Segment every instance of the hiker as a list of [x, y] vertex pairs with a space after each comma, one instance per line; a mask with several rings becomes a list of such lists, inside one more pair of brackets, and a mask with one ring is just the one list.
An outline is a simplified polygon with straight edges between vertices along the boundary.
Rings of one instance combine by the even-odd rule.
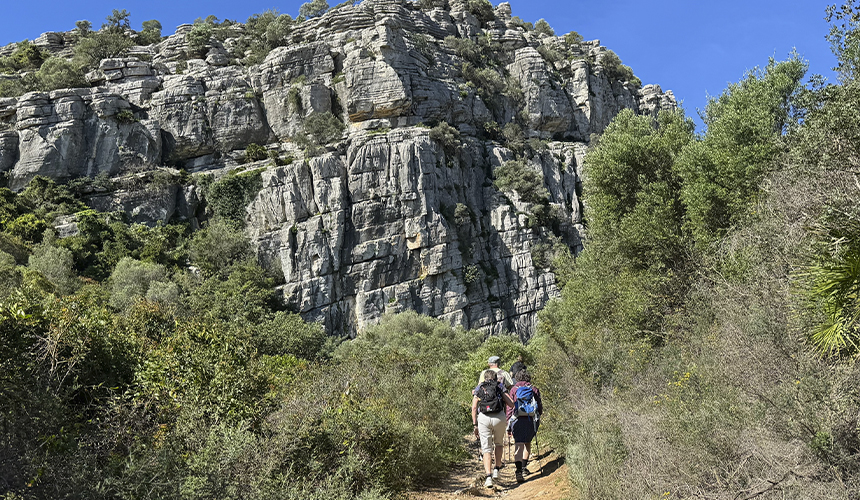
[[[471, 410], [475, 436], [480, 439], [484, 467], [486, 475], [485, 487], [493, 487], [493, 479], [498, 479], [502, 461], [506, 428], [505, 407], [514, 403], [498, 379], [496, 371], [489, 369], [484, 371], [484, 379], [473, 395]], [[495, 453], [495, 466], [493, 466], [493, 453]]]
[[535, 438], [539, 425], [540, 417], [543, 412], [542, 400], [538, 388], [531, 384], [531, 376], [527, 370], [523, 369], [518, 372], [516, 376], [517, 381], [510, 390], [508, 395], [513, 404], [507, 409], [508, 427], [509, 433], [513, 435], [515, 449], [514, 458], [516, 470], [515, 475], [518, 483], [524, 482], [524, 475], [530, 473], [527, 469], [528, 461], [531, 455], [531, 441]]
[[516, 362], [511, 366], [509, 373], [516, 380], [516, 375], [519, 371], [527, 368], [523, 360], [523, 356], [519, 355]]
[[488, 359], [488, 368], [481, 372], [478, 381], [479, 386], [485, 379], [485, 374], [489, 371], [494, 371], [497, 375], [497, 380], [504, 385], [506, 392], [514, 383], [510, 374], [499, 367], [500, 360], [500, 356], [490, 356]]

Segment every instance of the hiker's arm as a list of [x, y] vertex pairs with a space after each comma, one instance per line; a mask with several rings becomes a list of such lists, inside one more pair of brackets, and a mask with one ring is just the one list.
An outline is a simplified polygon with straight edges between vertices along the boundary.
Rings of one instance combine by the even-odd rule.
[[479, 434], [477, 424], [477, 410], [479, 399], [477, 396], [473, 396], [471, 411], [472, 415], [473, 427], [474, 433], [477, 437]]
[[514, 406], [514, 401], [512, 397], [506, 392], [504, 393], [503, 394], [503, 399], [506, 405], [510, 406]]

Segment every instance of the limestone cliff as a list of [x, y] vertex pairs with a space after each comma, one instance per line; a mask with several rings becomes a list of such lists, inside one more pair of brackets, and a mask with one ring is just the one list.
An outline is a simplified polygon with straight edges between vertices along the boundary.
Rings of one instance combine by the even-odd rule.
[[[575, 250], [581, 245], [580, 173], [590, 135], [599, 134], [622, 108], [646, 114], [677, 106], [671, 92], [619, 79], [602, 61], [607, 52], [597, 41], [575, 41], [527, 30], [504, 2], [480, 20], [462, 0], [449, 0], [448, 7], [425, 10], [408, 0], [366, 0], [356, 5], [341, 6], [320, 17], [294, 24], [289, 45], [273, 49], [260, 65], [236, 65], [243, 25], [210, 39], [203, 54], [190, 50], [186, 39], [193, 26], [185, 25], [156, 45], [132, 48], [127, 57], [102, 60], [99, 68], [86, 76], [93, 87], [24, 95], [0, 100], [0, 172], [7, 172], [9, 187], [19, 190], [37, 174], [65, 181], [79, 177], [150, 178], [153, 172], [185, 169], [193, 180], [123, 183], [124, 189], [87, 194], [90, 205], [101, 210], [123, 210], [138, 223], [184, 220], [197, 227], [207, 219], [205, 191], [195, 184], [193, 173], [208, 173], [219, 177], [237, 169], [262, 169], [262, 188], [246, 208], [246, 227], [263, 263], [282, 270], [284, 303], [336, 333], [352, 333], [388, 312], [412, 309], [472, 328], [530, 334], [538, 310], [559, 291], [543, 253], [560, 244]], [[347, 126], [341, 136], [316, 148], [299, 141], [309, 118], [330, 113]], [[515, 160], [522, 178], [537, 179], [539, 196], [524, 195], [524, 187], [499, 190], [498, 171]], [[36, 43], [57, 54], [67, 52], [74, 39], [67, 34], [45, 34]], [[241, 163], [249, 144], [265, 145], [273, 156], [292, 160]], [[455, 129], [446, 140], [433, 133], [445, 122]]]

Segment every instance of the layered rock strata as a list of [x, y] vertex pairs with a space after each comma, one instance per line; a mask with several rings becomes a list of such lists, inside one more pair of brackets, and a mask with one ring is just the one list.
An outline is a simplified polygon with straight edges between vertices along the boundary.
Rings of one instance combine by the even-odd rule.
[[[607, 50], [596, 41], [564, 45], [564, 39], [527, 31], [512, 18], [508, 3], [497, 6], [493, 19], [481, 21], [458, 0], [450, 0], [450, 9], [423, 11], [407, 0], [367, 0], [294, 25], [291, 44], [272, 50], [261, 64], [246, 67], [234, 64], [236, 39], [211, 39], [203, 58], [189, 58], [186, 24], [157, 45], [132, 49], [138, 57], [108, 59], [86, 77], [94, 87], [29, 94], [0, 101], [0, 172], [6, 172], [12, 189], [21, 189], [37, 174], [64, 181], [83, 176], [127, 176], [171, 167], [220, 175], [237, 167], [242, 150], [253, 142], [296, 158], [284, 167], [262, 160], [263, 187], [246, 210], [247, 231], [264, 263], [283, 270], [283, 301], [309, 319], [321, 321], [332, 333], [349, 334], [377, 321], [382, 314], [411, 309], [471, 328], [530, 335], [538, 312], [558, 291], [555, 277], [535, 252], [561, 243], [576, 251], [581, 243], [580, 187], [582, 159], [591, 135], [601, 133], [618, 111], [627, 108], [646, 115], [677, 107], [672, 92], [612, 79], [600, 62]], [[145, 192], [129, 190], [90, 196], [94, 208], [127, 211], [134, 220], [148, 224], [180, 218], [197, 226], [205, 216], [205, 200], [199, 187], [162, 184]], [[537, 174], [547, 195], [543, 202], [522, 199], [516, 190], [501, 192], [494, 183], [496, 171], [514, 158]], [[310, 156], [295, 144], [309, 117], [331, 113], [347, 125], [342, 137]], [[476, 62], [463, 60], [448, 36], [487, 45], [490, 56], [485, 68], [504, 83], [505, 92], [488, 91], [473, 74]], [[456, 128], [461, 138], [453, 144], [431, 138], [431, 125], [444, 122]], [[43, 36], [43, 46], [58, 51], [68, 50], [69, 36]], [[235, 37], [242, 37], [243, 27], [235, 26]], [[553, 57], [559, 49], [572, 57]]]

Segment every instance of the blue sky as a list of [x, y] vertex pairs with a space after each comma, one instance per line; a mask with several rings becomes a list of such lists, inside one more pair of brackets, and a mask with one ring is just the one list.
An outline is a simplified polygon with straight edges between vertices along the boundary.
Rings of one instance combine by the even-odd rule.
[[[654, 3], [630, 0], [510, 0], [514, 14], [530, 22], [545, 17], [559, 35], [575, 29], [587, 39], [600, 39], [602, 44], [615, 51], [645, 83], [655, 83], [674, 91], [689, 115], [696, 117], [696, 109], [703, 108], [708, 94], [716, 96], [731, 82], [739, 80], [747, 70], [767, 63], [769, 56], [784, 60], [794, 48], [810, 62], [810, 73], [824, 74], [831, 81], [836, 80], [830, 69], [835, 61], [824, 38], [829, 28], [824, 19], [826, 6], [836, 0], [725, 0], [706, 2], [691, 0], [664, 0]], [[114, 7], [130, 11], [133, 28], [139, 28], [142, 21], [155, 18], [162, 22], [165, 34], [171, 33], [177, 25], [210, 15], [243, 21], [252, 14], [273, 8], [295, 16], [302, 1], [246, 0], [210, 0], [206, 2], [168, 0], [90, 0], [78, 3], [65, 0], [41, 0], [35, 9], [29, 2], [6, 2], [0, 9], [0, 46], [27, 38], [31, 39], [46, 31], [70, 30], [78, 19], [89, 19], [97, 28]]]

